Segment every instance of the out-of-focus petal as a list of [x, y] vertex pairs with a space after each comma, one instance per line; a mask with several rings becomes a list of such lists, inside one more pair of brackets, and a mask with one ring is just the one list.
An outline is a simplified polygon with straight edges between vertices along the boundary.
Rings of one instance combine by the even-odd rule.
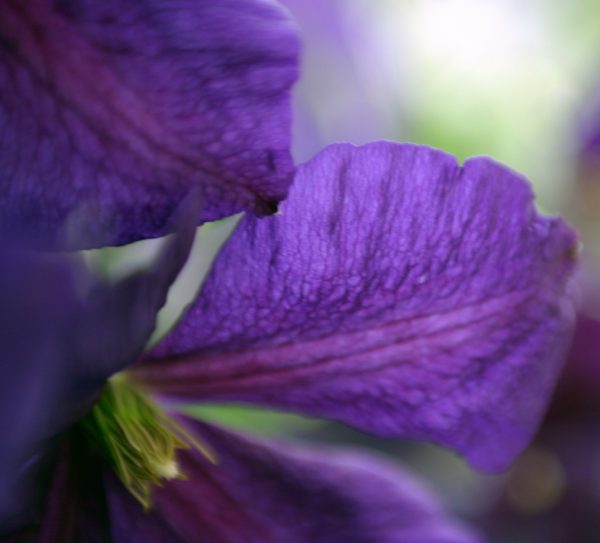
[[577, 322], [572, 344], [569, 353], [566, 377], [577, 381], [582, 385], [595, 391], [596, 400], [598, 399], [597, 394], [600, 389], [600, 320], [584, 313], [579, 313], [577, 317]]
[[78, 373], [73, 382], [82, 387], [88, 382], [94, 390], [105, 383], [107, 377], [124, 369], [138, 358], [154, 330], [157, 313], [166, 301], [168, 290], [186, 261], [194, 239], [196, 228], [193, 220], [198, 208], [197, 198], [189, 197], [176, 213], [176, 226], [178, 232], [166, 241], [154, 264], [147, 269], [131, 275], [117, 282], [96, 281], [87, 289], [83, 303], [73, 317], [70, 346]]
[[0, 230], [35, 238], [40, 244], [85, 247], [121, 243], [165, 234], [171, 212], [190, 187], [201, 186], [206, 202], [198, 221], [212, 220], [244, 209], [261, 214], [274, 211], [277, 202], [285, 197], [294, 170], [289, 152], [290, 134], [289, 90], [297, 75], [298, 44], [293, 25], [274, 0], [179, 0], [166, 4], [159, 0], [138, 1], [6, 0], [0, 4], [0, 201]]
[[0, 449], [0, 526], [9, 525], [9, 518], [20, 516], [22, 507], [31, 499], [30, 487], [25, 481], [32, 481], [35, 465], [47, 441], [85, 412], [108, 377], [134, 362], [142, 351], [153, 330], [157, 313], [165, 301], [169, 287], [185, 262], [194, 237], [197, 206], [191, 198], [176, 214], [181, 231], [168, 240], [154, 265], [149, 268], [115, 283], [110, 283], [89, 275], [78, 260], [60, 255], [44, 255], [14, 251], [0, 253], [0, 345], [2, 349], [2, 360], [0, 364], [0, 434], [3, 440]]
[[57, 409], [62, 410], [60, 394], [63, 386], [64, 353], [60, 342], [69, 328], [71, 311], [79, 304], [74, 286], [82, 269], [74, 259], [38, 258], [3, 247], [0, 258], [0, 342], [2, 353], [0, 363], [0, 503], [0, 536], [25, 522], [33, 496], [40, 458], [33, 444], [46, 436], [46, 422]]
[[564, 369], [559, 380], [544, 426], [565, 422], [578, 423], [585, 419], [593, 419], [600, 416], [600, 272], [584, 252], [581, 265], [576, 277], [579, 302], [575, 329]]
[[577, 149], [580, 159], [596, 161], [596, 167], [600, 156], [600, 93], [596, 92], [583, 106], [577, 129]]
[[410, 476], [391, 464], [360, 454], [337, 450], [294, 448], [271, 444], [253, 442], [213, 427], [189, 421], [201, 435], [210, 442], [219, 459], [218, 465], [212, 465], [198, 455], [186, 452], [181, 455], [181, 466], [189, 480], [168, 482], [155, 492], [155, 508], [147, 515], [110, 473], [108, 493], [113, 540], [134, 543], [182, 542], [197, 541], [216, 543], [405, 543], [465, 543], [479, 540], [451, 520], [434, 497]]
[[[368, 17], [372, 12], [372, 4], [351, 3], [332, 0], [307, 1], [303, 0], [282, 0], [282, 4], [288, 8], [298, 24], [303, 46], [301, 77], [293, 92], [295, 105], [293, 150], [297, 162], [304, 162], [330, 143], [342, 141], [358, 144], [393, 135], [401, 122], [403, 101], [397, 85], [382, 83], [387, 71], [384, 56], [374, 42], [374, 35], [381, 35], [373, 28], [370, 34], [371, 22]], [[396, 55], [394, 76], [401, 78], [403, 55]], [[372, 74], [377, 74], [378, 84], [374, 90]], [[367, 62], [370, 70], [364, 70]]]
[[381, 142], [358, 148], [347, 145], [332, 146], [299, 169], [291, 195], [282, 207], [282, 215], [262, 220], [246, 217], [217, 259], [200, 296], [179, 325], [137, 370], [139, 378], [163, 393], [186, 400], [220, 400], [252, 402], [342, 421], [377, 434], [431, 440], [462, 452], [477, 468], [502, 469], [527, 444], [543, 413], [567, 348], [573, 320], [572, 304], [566, 292], [574, 261], [575, 237], [560, 219], [541, 218], [533, 209], [531, 189], [521, 176], [486, 158], [471, 159], [461, 168], [451, 156], [429, 148]]

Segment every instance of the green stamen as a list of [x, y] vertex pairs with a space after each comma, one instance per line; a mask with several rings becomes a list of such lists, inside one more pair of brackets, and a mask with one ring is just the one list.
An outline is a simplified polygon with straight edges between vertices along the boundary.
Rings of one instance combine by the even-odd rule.
[[88, 438], [112, 466], [121, 481], [136, 499], [148, 510], [152, 505], [151, 494], [153, 485], [162, 486], [164, 480], [185, 479], [185, 475], [179, 469], [176, 459], [177, 450], [195, 448], [211, 462], [216, 463], [215, 455], [206, 444], [202, 443], [168, 415], [144, 393], [124, 376], [120, 374], [109, 380], [99, 399], [81, 423]]

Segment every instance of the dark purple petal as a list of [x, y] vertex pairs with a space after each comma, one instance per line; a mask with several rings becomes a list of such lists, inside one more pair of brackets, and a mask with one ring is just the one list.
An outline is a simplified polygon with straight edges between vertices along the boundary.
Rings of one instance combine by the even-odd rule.
[[[0, 5], [0, 153], [0, 230], [35, 237], [40, 244], [87, 246], [125, 243], [139, 238], [160, 236], [167, 230], [169, 216], [181, 198], [193, 185], [202, 187], [205, 203], [199, 221], [215, 219], [243, 210], [269, 214], [286, 194], [294, 170], [289, 152], [290, 134], [289, 90], [297, 75], [298, 44], [292, 24], [275, 1], [267, 0], [177, 0], [166, 5], [160, 0], [77, 0], [5, 0]], [[75, 228], [77, 239], [68, 235]]]
[[251, 402], [339, 420], [377, 434], [431, 440], [462, 452], [477, 468], [502, 469], [526, 445], [539, 422], [561, 366], [572, 327], [573, 309], [565, 290], [574, 264], [575, 237], [560, 219], [540, 218], [533, 209], [531, 189], [522, 177], [487, 158], [475, 158], [459, 168], [452, 156], [426, 147], [381, 142], [358, 148], [347, 145], [332, 146], [299, 169], [294, 187], [279, 216], [261, 220], [245, 218], [216, 261], [202, 293], [176, 329], [151, 355], [156, 360], [138, 368], [138, 377], [161, 392], [187, 400], [219, 400]]
[[0, 526], [7, 518], [19, 515], [24, 503], [30, 501], [30, 487], [23, 482], [32, 478], [30, 465], [36, 463], [49, 439], [84, 413], [109, 376], [133, 363], [142, 351], [154, 328], [157, 311], [164, 304], [169, 287], [186, 260], [195, 232], [195, 219], [198, 207], [192, 198], [177, 214], [177, 218], [187, 224], [178, 225], [182, 230], [168, 241], [152, 267], [115, 283], [106, 282], [90, 276], [77, 260], [68, 257], [6, 251], [0, 254], [0, 344], [2, 348], [2, 362], [0, 366], [0, 434], [4, 440], [0, 452]]
[[186, 452], [180, 456], [182, 469], [190, 479], [183, 481], [170, 481], [156, 491], [154, 509], [147, 515], [110, 473], [108, 477], [108, 493], [113, 539], [120, 542], [143, 543], [204, 541], [214, 543], [464, 543], [479, 541], [450, 520], [435, 498], [414, 479], [389, 463], [351, 452], [322, 449], [291, 448], [280, 445], [253, 442], [215, 428], [190, 421], [199, 434], [211, 444], [219, 459], [218, 465], [212, 465], [198, 455]]
[[98, 456], [89, 449], [76, 431], [70, 431], [63, 437], [61, 449], [45, 502], [44, 510], [39, 528], [39, 538], [36, 543], [111, 543], [109, 517], [106, 502], [101, 462]]
[[600, 320], [584, 313], [579, 313], [572, 344], [569, 352], [567, 369], [567, 377], [571, 378], [587, 388], [593, 390], [597, 400], [600, 389]]
[[134, 274], [116, 283], [101, 281], [96, 281], [86, 293], [83, 305], [73, 318], [71, 333], [72, 347], [78, 373], [75, 381], [80, 388], [88, 381], [95, 388], [104, 384], [107, 377], [124, 369], [138, 358], [155, 328], [157, 313], [165, 303], [169, 288], [186, 262], [196, 231], [194, 218], [199, 208], [196, 197], [188, 198], [175, 215], [177, 219], [175, 227], [180, 231], [167, 240], [156, 260], [150, 268]]
[[46, 437], [46, 425], [52, 415], [46, 418], [47, 410], [55, 414], [59, 407], [63, 383], [61, 374], [64, 370], [63, 348], [60, 344], [69, 328], [70, 312], [79, 304], [74, 286], [81, 269], [73, 259], [37, 258], [3, 248], [0, 257], [0, 344], [2, 354], [0, 364], [0, 434], [2, 438], [0, 449], [0, 534], [22, 524], [27, 507], [31, 503], [40, 459], [33, 444]]

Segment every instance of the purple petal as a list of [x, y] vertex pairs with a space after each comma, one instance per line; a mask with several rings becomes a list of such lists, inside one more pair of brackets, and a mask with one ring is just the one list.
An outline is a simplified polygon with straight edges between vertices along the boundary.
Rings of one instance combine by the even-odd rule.
[[37, 466], [28, 467], [43, 455], [47, 441], [85, 412], [109, 376], [133, 363], [140, 354], [153, 331], [157, 312], [164, 303], [169, 287], [186, 260], [195, 232], [195, 219], [198, 208], [192, 200], [177, 215], [182, 231], [167, 242], [155, 264], [149, 269], [115, 283], [104, 282], [90, 276], [77, 260], [55, 254], [46, 256], [19, 252], [0, 253], [0, 340], [3, 362], [0, 366], [0, 433], [4, 440], [0, 452], [0, 526], [10, 517], [16, 517], [30, 499], [28, 482]]
[[561, 220], [538, 217], [533, 208], [531, 190], [523, 178], [487, 158], [476, 158], [459, 167], [452, 156], [426, 147], [381, 142], [358, 148], [347, 145], [332, 146], [299, 169], [294, 187], [279, 216], [259, 220], [247, 216], [219, 256], [200, 296], [172, 334], [151, 354], [155, 361], [139, 368], [138, 377], [162, 393], [185, 399], [253, 402], [339, 420], [376, 434], [431, 440], [462, 452], [475, 466], [486, 469], [503, 469], [527, 443], [538, 425], [562, 362], [572, 327], [573, 307], [565, 289], [573, 268], [576, 239]]
[[[289, 90], [297, 75], [298, 44], [292, 24], [275, 2], [268, 0], [177, 0], [166, 7], [162, 1], [32, 0], [26, 3], [10, 0], [0, 3], [0, 124], [4, 133], [0, 140], [0, 230], [35, 237], [39, 243], [79, 246], [125, 243], [136, 239], [164, 235], [170, 214], [191, 186], [201, 186], [206, 204], [198, 220], [211, 220], [243, 210], [268, 214], [286, 194], [294, 170], [289, 152], [290, 136]], [[62, 239], [72, 228], [80, 231], [77, 242]]]
[[171, 481], [156, 492], [154, 509], [147, 515], [111, 474], [109, 478], [108, 492], [113, 540], [133, 543], [184, 542], [201, 540], [213, 543], [306, 543], [465, 543], [479, 540], [451, 521], [433, 496], [411, 477], [394, 466], [356, 453], [323, 449], [294, 449], [280, 445], [253, 442], [212, 427], [190, 421], [201, 436], [209, 442], [218, 455], [219, 464], [215, 466], [188, 451], [180, 456], [182, 468], [189, 478], [185, 481]]

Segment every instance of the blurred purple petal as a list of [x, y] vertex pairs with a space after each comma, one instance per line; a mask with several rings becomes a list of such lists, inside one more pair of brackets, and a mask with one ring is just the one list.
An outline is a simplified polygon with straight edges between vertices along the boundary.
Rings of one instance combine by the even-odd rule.
[[557, 390], [553, 398], [546, 425], [566, 420], [579, 423], [584, 418], [597, 418], [600, 413], [600, 276], [589, 260], [584, 262], [577, 276], [577, 284], [580, 291], [581, 302], [579, 306], [573, 339], [569, 350], [565, 367], [558, 384]]
[[[373, 42], [373, 36], [369, 31], [369, 15], [371, 6], [332, 0], [281, 0], [297, 21], [303, 45], [301, 77], [294, 91], [295, 110], [293, 148], [298, 163], [310, 158], [328, 144], [341, 141], [360, 144], [396, 134], [400, 122], [402, 97], [396, 85], [391, 91], [382, 81], [387, 71], [380, 51]], [[400, 71], [404, 60], [400, 54], [394, 64], [396, 71]], [[382, 93], [383, 88], [388, 88], [389, 94]], [[369, 68], [365, 69], [365, 60]]]
[[197, 422], [189, 421], [204, 438], [208, 439], [218, 456], [220, 464], [213, 466], [200, 457], [190, 453], [182, 454], [182, 469], [190, 479], [186, 481], [172, 481], [156, 492], [155, 507], [147, 515], [110, 473], [108, 493], [113, 540], [131, 543], [184, 542], [201, 540], [213, 543], [267, 542], [280, 543], [464, 543], [479, 541], [450, 520], [435, 498], [415, 480], [394, 465], [359, 454], [325, 449], [284, 448], [280, 445], [257, 443]]
[[531, 189], [522, 177], [486, 158], [471, 159], [460, 169], [452, 156], [429, 148], [381, 142], [358, 148], [347, 145], [332, 146], [299, 169], [291, 195], [282, 207], [282, 215], [266, 219], [245, 218], [219, 256], [198, 300], [169, 337], [150, 355], [156, 359], [138, 368], [138, 377], [162, 393], [184, 399], [252, 402], [338, 420], [377, 434], [431, 440], [462, 452], [477, 468], [502, 469], [524, 448], [538, 426], [562, 363], [572, 327], [573, 309], [566, 287], [573, 268], [576, 239], [561, 220], [539, 217], [533, 209]]
[[600, 320], [592, 316], [587, 315], [579, 312], [571, 349], [569, 350], [568, 377], [575, 379], [586, 386], [594, 390], [597, 399], [597, 394], [600, 390]]
[[[0, 230], [35, 238], [42, 244], [89, 246], [121, 243], [165, 234], [170, 213], [190, 187], [201, 186], [206, 201], [199, 221], [215, 219], [243, 210], [269, 214], [286, 195], [293, 169], [290, 153], [290, 88], [297, 76], [298, 43], [291, 22], [273, 0], [178, 0], [167, 5], [159, 1], [32, 0], [26, 3], [10, 0], [0, 3], [0, 122], [4, 136], [0, 138]], [[68, 235], [73, 228], [79, 234], [74, 242]]]
[[596, 161], [596, 168], [600, 159], [600, 93], [596, 93], [585, 105], [581, 113], [581, 117], [578, 128], [578, 151], [580, 159], [584, 160]]

